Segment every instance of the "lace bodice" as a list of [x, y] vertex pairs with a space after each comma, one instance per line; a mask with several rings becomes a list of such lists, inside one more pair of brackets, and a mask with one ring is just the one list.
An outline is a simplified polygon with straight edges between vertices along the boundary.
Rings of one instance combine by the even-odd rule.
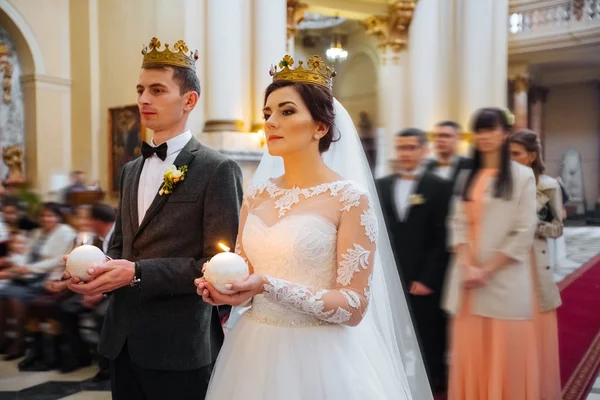
[[370, 280], [377, 236], [377, 221], [367, 194], [350, 181], [337, 181], [306, 189], [281, 189], [273, 180], [251, 188], [245, 197], [241, 215], [240, 236], [237, 241], [236, 252], [247, 259], [254, 272], [265, 276], [269, 282], [265, 287], [264, 293], [254, 298], [250, 315], [257, 320], [272, 324], [294, 326], [317, 325], [327, 323], [358, 324], [367, 308], [370, 289]]

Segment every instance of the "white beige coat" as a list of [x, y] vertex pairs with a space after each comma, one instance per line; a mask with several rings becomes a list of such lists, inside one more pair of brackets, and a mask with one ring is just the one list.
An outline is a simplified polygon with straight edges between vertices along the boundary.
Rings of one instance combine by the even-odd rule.
[[538, 213], [549, 201], [551, 211], [553, 218], [552, 222], [538, 221], [533, 248], [535, 256], [535, 269], [537, 276], [537, 287], [539, 306], [540, 312], [545, 312], [553, 310], [561, 305], [560, 295], [557, 287], [553, 279], [553, 272], [550, 266], [548, 251], [548, 238], [557, 238], [563, 235], [562, 210], [562, 197], [560, 188], [558, 182], [554, 179], [546, 175], [542, 175], [538, 177], [537, 192], [537, 209]]
[[[536, 207], [536, 183], [532, 170], [512, 161], [511, 168], [513, 183], [513, 193], [511, 201], [493, 197], [493, 191], [495, 180], [491, 178], [484, 200], [484, 210], [480, 220], [479, 245], [476, 253], [478, 266], [483, 267], [498, 252], [504, 253], [514, 261], [493, 275], [486, 286], [472, 290], [472, 313], [484, 317], [504, 319], [528, 319], [532, 317], [532, 307], [531, 252], [537, 220]], [[460, 308], [463, 284], [462, 271], [455, 258], [448, 273], [444, 294], [443, 307], [451, 314], [456, 314]], [[468, 222], [462, 200], [457, 197], [450, 219], [451, 245], [455, 248], [460, 244], [469, 244]]]
[[[63, 256], [69, 253], [73, 248], [76, 236], [76, 232], [69, 226], [65, 224], [59, 224], [51, 234], [47, 238], [40, 251], [40, 260], [36, 262], [27, 265], [34, 274], [42, 274], [49, 273], [56, 269], [64, 266]], [[31, 240], [32, 247], [42, 233], [41, 229], [36, 229]]]

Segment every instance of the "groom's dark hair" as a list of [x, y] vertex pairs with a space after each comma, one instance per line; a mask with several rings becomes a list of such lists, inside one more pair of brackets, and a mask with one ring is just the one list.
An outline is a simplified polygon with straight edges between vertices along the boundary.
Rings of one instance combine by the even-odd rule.
[[334, 138], [334, 123], [335, 117], [333, 101], [333, 96], [330, 90], [317, 85], [290, 81], [281, 80], [271, 83], [266, 90], [264, 100], [264, 106], [268, 98], [271, 93], [276, 90], [285, 87], [292, 86], [300, 96], [308, 109], [313, 119], [326, 125], [328, 129], [327, 134], [322, 137], [319, 142], [319, 150], [321, 154], [330, 149], [331, 143], [340, 140]]
[[162, 64], [149, 64], [145, 66], [144, 65], [144, 69], [159, 69], [163, 70], [172, 69], [173, 71], [173, 79], [178, 85], [180, 89], [180, 94], [182, 95], [188, 92], [193, 91], [197, 92], [200, 96], [201, 90], [200, 83], [195, 71], [190, 69], [176, 66], [166, 66]]

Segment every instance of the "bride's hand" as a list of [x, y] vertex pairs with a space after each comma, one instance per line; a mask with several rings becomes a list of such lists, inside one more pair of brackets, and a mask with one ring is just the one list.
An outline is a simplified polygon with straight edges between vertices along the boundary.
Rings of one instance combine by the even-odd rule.
[[[208, 291], [208, 296], [212, 302], [211, 304], [228, 304], [233, 306], [237, 306], [243, 304], [256, 295], [263, 293], [265, 284], [268, 281], [262, 275], [252, 274], [244, 280], [233, 282], [230, 284], [226, 285], [226, 289], [236, 292], [232, 294], [224, 294], [220, 292], [207, 282], [203, 284], [204, 288]], [[202, 293], [203, 299], [205, 298], [204, 293]]]

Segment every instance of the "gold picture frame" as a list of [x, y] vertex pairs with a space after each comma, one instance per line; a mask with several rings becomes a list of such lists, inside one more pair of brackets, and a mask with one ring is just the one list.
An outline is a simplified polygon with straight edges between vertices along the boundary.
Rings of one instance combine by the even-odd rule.
[[118, 196], [121, 170], [126, 163], [135, 159], [141, 155], [141, 143], [146, 140], [146, 127], [142, 124], [139, 110], [137, 105], [130, 105], [128, 106], [116, 107], [108, 109], [109, 165], [109, 191], [114, 196]]

